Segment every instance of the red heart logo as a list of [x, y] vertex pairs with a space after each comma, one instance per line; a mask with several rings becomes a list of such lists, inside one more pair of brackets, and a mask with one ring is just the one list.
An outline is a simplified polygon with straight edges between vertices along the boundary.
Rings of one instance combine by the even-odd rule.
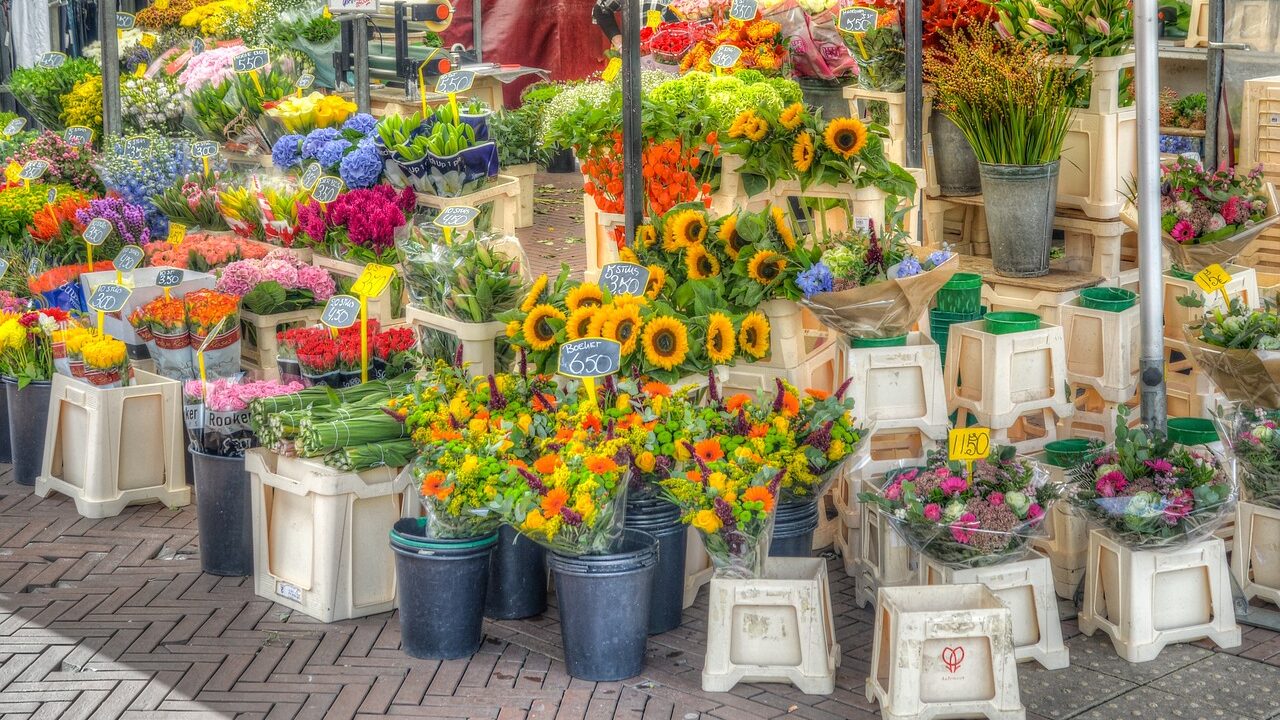
[[950, 673], [955, 673], [960, 667], [964, 660], [965, 652], [962, 646], [956, 647], [948, 647], [944, 648], [941, 654], [941, 658], [944, 665]]

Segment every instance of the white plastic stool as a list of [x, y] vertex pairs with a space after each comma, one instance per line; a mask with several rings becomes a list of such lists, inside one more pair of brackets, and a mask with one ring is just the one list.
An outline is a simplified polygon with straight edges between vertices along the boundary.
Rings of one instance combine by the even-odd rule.
[[1074, 407], [1065, 392], [1066, 374], [1064, 333], [1060, 326], [1041, 323], [1040, 329], [1006, 334], [986, 333], [984, 319], [972, 322], [952, 325], [949, 331], [946, 371], [949, 404], [956, 409], [969, 411], [980, 424], [995, 431], [1010, 428], [1022, 417], [1033, 411], [1052, 410], [1059, 418], [1071, 415]]
[[847, 377], [853, 378], [847, 395], [854, 400], [860, 418], [873, 423], [877, 432], [894, 429], [915, 428], [932, 437], [944, 437], [949, 426], [946, 389], [940, 372], [939, 348], [933, 340], [919, 332], [908, 333], [906, 345], [899, 346], [847, 349]]
[[859, 511], [860, 517], [860, 539], [858, 560], [855, 577], [855, 603], [861, 608], [874, 601], [877, 588], [906, 585], [915, 581], [916, 574], [913, 568], [915, 553], [892, 527], [888, 518], [870, 503], [861, 503]]
[[1180, 548], [1166, 551], [1132, 550], [1099, 529], [1090, 532], [1084, 603], [1077, 619], [1080, 630], [1090, 636], [1100, 629], [1109, 635], [1118, 654], [1129, 662], [1143, 662], [1155, 659], [1166, 645], [1207, 638], [1224, 648], [1239, 646], [1242, 633], [1235, 621], [1224, 543], [1216, 537]]
[[1280, 510], [1244, 501], [1238, 503], [1231, 560], [1232, 572], [1246, 599], [1261, 598], [1273, 604], [1280, 605], [1280, 552]]
[[930, 720], [934, 718], [986, 717], [995, 720], [1025, 720], [1026, 714], [1020, 698], [1014, 650], [1011, 611], [983, 584], [881, 588], [878, 595], [870, 673], [866, 683], [866, 700], [878, 702], [884, 720]]
[[701, 587], [710, 581], [714, 571], [711, 561], [698, 531], [690, 526], [687, 531], [684, 586], [683, 608], [687, 609], [693, 605]]
[[1073, 599], [1087, 563], [1089, 529], [1087, 521], [1083, 516], [1068, 509], [1064, 500], [1053, 504], [1046, 522], [1050, 537], [1032, 539], [1032, 547], [1046, 556], [1050, 563], [1056, 594], [1064, 599]]
[[949, 568], [923, 556], [920, 571], [920, 583], [928, 585], [954, 585], [982, 583], [1011, 609], [1015, 655], [1019, 661], [1034, 660], [1047, 669], [1061, 669], [1069, 666], [1069, 651], [1063, 643], [1056, 597], [1052, 583], [1051, 565], [1047, 557], [1033, 553], [1028, 559], [985, 567], [965, 569]]

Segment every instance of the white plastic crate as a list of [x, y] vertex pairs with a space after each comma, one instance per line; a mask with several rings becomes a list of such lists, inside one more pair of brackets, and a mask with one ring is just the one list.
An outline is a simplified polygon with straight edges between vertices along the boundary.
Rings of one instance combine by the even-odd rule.
[[1245, 79], [1243, 89], [1243, 101], [1241, 113], [1239, 167], [1250, 168], [1260, 164], [1265, 175], [1274, 180], [1280, 179], [1280, 75], [1268, 77]]
[[860, 524], [860, 546], [855, 578], [855, 602], [860, 608], [875, 600], [877, 590], [884, 587], [907, 585], [915, 582], [918, 556], [894, 529], [886, 516], [869, 503], [859, 503]]
[[81, 517], [100, 518], [117, 516], [127, 505], [160, 501], [171, 508], [190, 504], [190, 489], [186, 483], [184, 453], [186, 434], [182, 419], [182, 387], [180, 382], [135, 369], [132, 386], [104, 390], [58, 373], [53, 376], [41, 474], [36, 479], [34, 493], [41, 498], [54, 491], [72, 498]]
[[1126, 201], [1126, 183], [1136, 175], [1136, 109], [1131, 107], [1113, 112], [1099, 112], [1081, 109], [1073, 111], [1061, 153], [1057, 201], [1059, 205], [1078, 209], [1090, 218], [1106, 220], [1117, 218]]
[[405, 317], [417, 333], [421, 333], [423, 329], [435, 330], [447, 333], [457, 339], [462, 348], [462, 359], [468, 373], [471, 377], [484, 377], [502, 370], [496, 366], [496, 340], [501, 337], [505, 337], [505, 324], [500, 322], [480, 323], [469, 323], [460, 321], [422, 309], [413, 305], [405, 307]]
[[[851, 117], [865, 119], [872, 115], [872, 103], [879, 103], [887, 108], [888, 120], [887, 128], [888, 136], [884, 141], [884, 152], [886, 159], [899, 165], [906, 165], [906, 92], [896, 92], [876, 91], [859, 87], [855, 85], [846, 85], [843, 89], [843, 95], [850, 104], [849, 112]], [[933, 105], [931, 101], [934, 94], [932, 87], [925, 85], [924, 90], [924, 100], [922, 107], [921, 128], [927, 133]]]
[[[965, 410], [976, 417], [978, 423], [995, 431], [1011, 428], [1024, 416], [1035, 411], [1050, 410], [1060, 418], [1069, 416], [1073, 410], [1071, 399], [1066, 396], [1066, 370], [1064, 333], [1060, 326], [1042, 322], [1039, 329], [1006, 334], [986, 333], [984, 319], [972, 322], [952, 325], [949, 330], [946, 369], [949, 405], [953, 408]], [[1050, 430], [1056, 421], [1046, 420]]]
[[615, 230], [624, 226], [625, 219], [622, 214], [604, 213], [599, 210], [593, 198], [584, 192], [583, 197], [584, 213], [584, 243], [586, 247], [587, 264], [584, 273], [584, 280], [588, 282], [597, 282], [601, 267], [607, 264], [619, 261], [619, 250], [615, 237]]
[[282, 456], [257, 447], [246, 452], [245, 463], [251, 482], [253, 517], [255, 592], [261, 597], [297, 610], [325, 623], [390, 611], [396, 604], [395, 560], [389, 544], [389, 532], [397, 519], [416, 514], [417, 494], [411, 474], [384, 467], [357, 473], [342, 472], [310, 459]]
[[491, 227], [494, 232], [506, 235], [514, 235], [518, 226], [520, 207], [520, 182], [517, 178], [499, 174], [480, 189], [468, 194], [454, 197], [444, 197], [420, 192], [416, 193], [417, 206], [441, 210], [449, 206], [464, 205], [479, 209], [492, 202]]
[[[1199, 323], [1208, 311], [1225, 308], [1220, 292], [1204, 293], [1193, 280], [1180, 278], [1167, 271], [1164, 275], [1164, 336], [1168, 340], [1184, 343], [1186, 338], [1184, 329], [1186, 325]], [[1232, 277], [1225, 290], [1232, 300], [1240, 299], [1250, 308], [1261, 307], [1261, 297], [1258, 286], [1257, 274], [1254, 269], [1226, 263], [1222, 268]], [[1186, 307], [1178, 304], [1177, 299], [1184, 296], [1199, 297], [1203, 302], [1203, 308]]]
[[1280, 554], [1276, 553], [1280, 545], [1280, 510], [1248, 502], [1238, 502], [1231, 558], [1232, 573], [1246, 600], [1257, 597], [1280, 606]]
[[1066, 342], [1066, 373], [1068, 382], [1091, 387], [1103, 400], [1113, 403], [1128, 402], [1136, 392], [1139, 369], [1141, 333], [1140, 308], [1138, 304], [1118, 313], [1092, 309], [1079, 306], [1078, 301], [1062, 306], [1060, 316]]
[[1209, 17], [1209, 0], [1190, 0], [1190, 10], [1187, 33], [1184, 43], [1187, 48], [1207, 47], [1208, 41]]
[[[771, 368], [755, 363], [740, 362], [726, 368], [726, 375], [722, 390], [726, 397], [738, 393], [745, 393], [753, 397], [760, 393], [770, 398], [775, 393], [777, 378], [790, 383], [802, 391], [811, 388], [833, 393], [843, 381], [843, 357], [838, 343], [826, 342], [821, 348], [810, 354], [807, 360], [798, 366], [788, 369]], [[816, 343], [811, 337], [809, 343]]]
[[1007, 284], [998, 277], [985, 277], [982, 288], [982, 303], [990, 312], [1013, 311], [1033, 313], [1041, 317], [1044, 322], [1053, 325], [1061, 325], [1060, 308], [1075, 301], [1079, 295], [1079, 290], [1057, 292]]
[[945, 437], [949, 423], [945, 383], [940, 371], [939, 347], [933, 340], [918, 332], [909, 333], [905, 346], [846, 349], [847, 363], [846, 377], [853, 379], [847, 394], [854, 400], [858, 417], [874, 425], [877, 433], [892, 429], [915, 428], [934, 437]]
[[516, 228], [530, 228], [534, 223], [534, 202], [536, 186], [536, 176], [538, 168], [537, 163], [525, 163], [504, 168], [504, 174], [517, 180], [519, 189], [518, 211], [516, 222]]
[[700, 588], [710, 582], [714, 571], [710, 557], [706, 551], [700, 533], [692, 527], [687, 528], [683, 609], [693, 606]]
[[1217, 537], [1169, 551], [1137, 551], [1111, 538], [1105, 531], [1093, 529], [1090, 533], [1083, 608], [1076, 619], [1080, 629], [1087, 636], [1101, 630], [1109, 635], [1118, 654], [1129, 662], [1144, 662], [1155, 659], [1166, 645], [1208, 638], [1222, 648], [1237, 647], [1241, 641], [1241, 631], [1235, 621], [1224, 542]]
[[828, 328], [812, 329], [806, 326], [805, 309], [794, 300], [776, 299], [762, 303], [759, 308], [769, 321], [770, 350], [768, 355], [752, 364], [781, 370], [800, 367], [829, 345], [836, 343], [838, 336]]
[[[407, 305], [407, 295], [403, 287], [399, 288], [400, 298], [395, 302], [392, 293], [397, 291], [394, 279], [377, 297], [370, 297], [367, 301], [367, 317], [371, 320], [377, 320], [384, 329], [403, 320], [404, 316], [404, 309]], [[327, 271], [341, 282], [342, 277], [354, 281], [360, 276], [366, 266], [317, 254], [313, 256], [312, 264]], [[398, 275], [401, 271], [399, 265], [394, 266]]]
[[[1050, 537], [1032, 539], [1032, 547], [1046, 556], [1051, 564], [1054, 577], [1072, 578], [1072, 573], [1077, 573], [1076, 580], [1086, 567], [1088, 547], [1088, 524], [1086, 519], [1078, 513], [1073, 512], [1066, 506], [1067, 500], [1060, 500], [1052, 505], [1046, 523]], [[1072, 584], [1070, 591], [1065, 594], [1059, 591], [1060, 596], [1069, 599], [1074, 596], [1075, 584]]]
[[318, 324], [324, 308], [307, 308], [299, 310], [267, 315], [258, 315], [242, 309], [240, 313], [241, 331], [241, 367], [258, 380], [278, 380], [280, 376], [277, 362], [279, 354], [278, 331]]
[[707, 648], [702, 678], [702, 690], [709, 692], [727, 692], [740, 682], [789, 682], [805, 694], [831, 694], [835, 688], [835, 673], [841, 659], [840, 646], [835, 642], [831, 601], [825, 560], [814, 558], [786, 558], [785, 562], [772, 561], [766, 564], [762, 577], [755, 579], [712, 578], [710, 586]]

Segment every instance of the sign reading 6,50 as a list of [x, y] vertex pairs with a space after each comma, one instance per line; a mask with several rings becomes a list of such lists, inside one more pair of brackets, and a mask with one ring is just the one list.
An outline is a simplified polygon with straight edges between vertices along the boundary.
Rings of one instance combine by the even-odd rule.
[[599, 378], [616, 373], [620, 366], [620, 345], [617, 341], [601, 338], [586, 338], [568, 342], [560, 346], [558, 369], [559, 374], [576, 378]]

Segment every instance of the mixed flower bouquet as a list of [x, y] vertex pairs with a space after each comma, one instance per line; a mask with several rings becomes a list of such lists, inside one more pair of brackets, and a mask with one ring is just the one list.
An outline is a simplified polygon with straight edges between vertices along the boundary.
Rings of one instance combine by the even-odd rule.
[[45, 160], [49, 166], [40, 180], [45, 185], [66, 185], [88, 193], [97, 193], [103, 189], [93, 165], [97, 158], [91, 146], [80, 146], [69, 143], [58, 134], [46, 130], [34, 137], [10, 156], [10, 162], [24, 165], [31, 160]]
[[45, 308], [17, 314], [8, 314], [0, 324], [0, 373], [9, 378], [16, 378], [19, 390], [31, 383], [50, 380], [54, 372], [53, 332], [65, 329], [72, 321], [67, 312], [56, 308]]
[[987, 458], [974, 462], [969, 478], [962, 463], [948, 463], [943, 452], [933, 453], [925, 467], [903, 468], [887, 473], [884, 486], [873, 492], [860, 493], [859, 498], [865, 502], [874, 503], [912, 547], [947, 566], [965, 568], [992, 565], [1016, 559], [1029, 550], [1029, 540], [1043, 534], [1041, 525], [1056, 491], [1047, 484], [1048, 474], [1034, 462], [1016, 457], [1016, 447], [994, 447]]
[[[11, 254], [25, 250], [27, 229], [33, 224], [39, 214], [46, 214], [47, 193], [51, 186], [34, 184], [29, 189], [19, 182], [0, 184], [0, 247], [5, 247]], [[63, 186], [52, 186], [57, 188], [59, 197], [66, 199], [81, 198], [82, 194], [69, 187]]]
[[[1217, 308], [1207, 313], [1202, 322], [1185, 328], [1189, 355], [1199, 369], [1207, 374], [1218, 389], [1232, 402], [1243, 402], [1255, 407], [1280, 407], [1280, 320], [1275, 298], [1264, 298], [1263, 308], [1253, 309], [1237, 297], [1231, 300], [1228, 309]], [[1203, 306], [1202, 298], [1194, 295], [1177, 299], [1184, 305]]]
[[339, 195], [337, 199], [323, 207], [317, 202], [298, 207], [298, 227], [311, 243], [331, 257], [361, 264], [375, 262], [394, 265], [398, 260], [395, 243], [401, 228], [405, 228], [416, 204], [416, 196], [410, 187], [398, 192], [387, 185], [379, 185], [370, 189], [355, 189]]
[[234, 261], [223, 268], [216, 285], [216, 290], [240, 297], [244, 310], [260, 315], [268, 315], [310, 307], [324, 303], [336, 292], [333, 278], [323, 269], [302, 262], [284, 249], [270, 251], [263, 259]]
[[680, 68], [682, 73], [692, 70], [711, 72], [715, 69], [711, 64], [710, 59], [716, 48], [722, 45], [733, 45], [741, 50], [740, 58], [730, 71], [743, 70], [757, 70], [766, 74], [783, 74], [788, 60], [787, 42], [782, 33], [782, 27], [776, 22], [757, 17], [747, 22], [730, 18], [715, 35], [695, 42], [681, 59]]
[[299, 183], [294, 183], [287, 180], [262, 180], [258, 194], [258, 203], [261, 216], [261, 231], [268, 241], [287, 248], [293, 247], [298, 230], [298, 209], [310, 201], [310, 191]]
[[423, 229], [411, 227], [408, 234], [397, 239], [396, 246], [411, 302], [434, 313], [471, 323], [494, 322], [499, 314], [514, 309], [521, 298], [524, 282], [520, 271], [522, 259], [512, 256], [510, 245], [496, 248], [495, 237], [468, 232], [448, 243], [430, 236]]
[[[218, 190], [216, 206], [226, 225], [240, 237], [252, 239], [262, 239], [265, 235], [264, 219], [258, 192], [251, 187], [223, 187]], [[296, 219], [296, 208], [291, 215]]]
[[1280, 429], [1280, 411], [1261, 409], [1242, 404], [1217, 414], [1214, 418], [1219, 428], [1219, 433], [1237, 463], [1237, 471], [1245, 491], [1242, 499], [1269, 507], [1280, 508]]
[[1168, 548], [1201, 540], [1211, 535], [1234, 509], [1236, 494], [1235, 483], [1219, 458], [1205, 450], [1184, 447], [1145, 429], [1130, 429], [1127, 424], [1127, 408], [1122, 405], [1117, 414], [1116, 439], [1112, 447], [1096, 449], [1072, 474], [1070, 501], [1090, 517], [1100, 523], [1118, 540], [1136, 548], [1147, 549]]

